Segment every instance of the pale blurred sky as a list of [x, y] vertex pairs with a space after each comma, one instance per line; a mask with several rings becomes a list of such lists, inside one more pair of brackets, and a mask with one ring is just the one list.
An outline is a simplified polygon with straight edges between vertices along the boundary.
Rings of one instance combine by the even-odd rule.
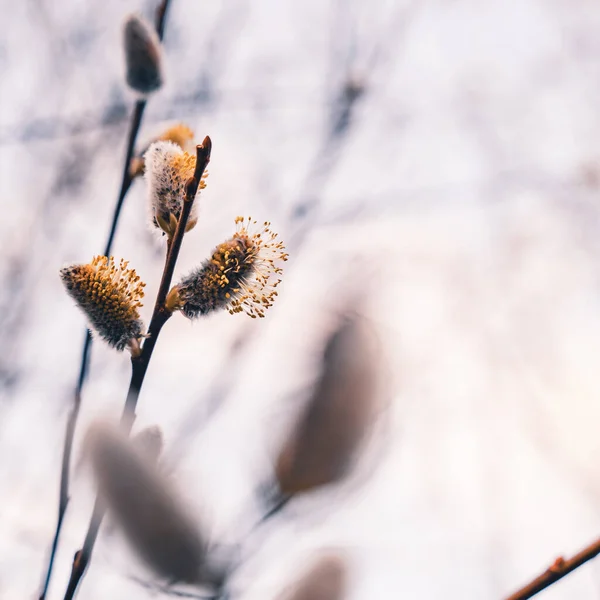
[[[291, 258], [277, 304], [261, 323], [223, 313], [193, 324], [173, 318], [161, 336], [140, 401], [138, 425], [160, 424], [177, 483], [190, 503], [231, 542], [239, 528], [239, 514], [256, 503], [252, 493], [279, 440], [281, 425], [302, 399], [333, 316], [357, 289], [363, 289], [388, 353], [393, 400], [390, 423], [379, 431], [367, 458], [343, 489], [324, 491], [294, 503], [267, 528], [233, 583], [235, 599], [273, 599], [315, 551], [326, 546], [344, 548], [352, 567], [351, 600], [381, 598], [498, 600], [545, 568], [560, 554], [570, 555], [600, 533], [599, 401], [600, 333], [600, 4], [586, 0], [418, 0], [414, 1], [172, 0], [165, 36], [166, 86], [149, 103], [140, 141], [148, 140], [170, 120], [182, 120], [214, 141], [208, 188], [202, 195], [199, 226], [186, 238], [177, 273], [185, 274], [231, 233], [238, 213], [270, 220], [290, 247]], [[0, 41], [0, 281], [0, 600], [34, 599], [55, 522], [62, 437], [78, 367], [84, 320], [61, 288], [57, 270], [67, 262], [85, 262], [102, 250], [117, 190], [132, 98], [122, 83], [120, 24], [127, 11], [151, 15], [154, 2], [0, 1], [5, 26]], [[145, 187], [139, 180], [128, 195], [114, 254], [128, 259], [148, 285], [144, 316], [148, 319], [163, 263], [161, 244], [148, 232]], [[150, 597], [126, 575], [148, 576], [115, 533], [101, 538], [78, 600], [135, 600]], [[128, 359], [96, 343], [76, 443], [94, 417], [118, 414], [128, 379]], [[81, 545], [94, 493], [86, 469], [75, 469], [73, 493], [49, 599], [62, 598], [74, 551]], [[600, 597], [600, 563], [592, 562], [539, 597], [545, 600], [591, 600]], [[223, 409], [207, 423], [203, 409], [217, 377], [230, 388]], [[349, 116], [343, 114], [343, 94], [350, 81], [364, 90]], [[249, 344], [236, 361], [227, 363], [232, 344], [251, 333]]]

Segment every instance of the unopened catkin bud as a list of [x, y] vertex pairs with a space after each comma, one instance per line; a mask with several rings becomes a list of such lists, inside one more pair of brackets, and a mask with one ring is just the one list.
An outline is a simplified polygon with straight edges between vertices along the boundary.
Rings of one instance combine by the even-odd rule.
[[288, 590], [279, 597], [279, 600], [342, 600], [346, 594], [346, 569], [344, 563], [340, 557], [336, 555], [326, 555], [321, 558]]
[[361, 317], [353, 317], [345, 320], [327, 343], [323, 358], [321, 375], [309, 400], [277, 459], [275, 472], [280, 490], [285, 496], [308, 491], [321, 486], [339, 481], [346, 475], [368, 430], [372, 425], [378, 404], [379, 376], [379, 361], [378, 344], [373, 332]]
[[207, 573], [205, 563], [206, 545], [200, 534], [197, 524], [178, 498], [168, 481], [162, 476], [154, 463], [117, 427], [106, 424], [94, 424], [87, 433], [85, 444], [98, 484], [100, 497], [136, 552], [156, 574], [170, 580], [192, 583], [206, 582], [210, 577]]
[[93, 330], [110, 345], [121, 352], [128, 345], [133, 353], [139, 351], [139, 339], [143, 336], [144, 326], [137, 309], [142, 306], [141, 300], [144, 295], [143, 289], [145, 285], [133, 269], [127, 269], [128, 263], [122, 259], [117, 266], [112, 257], [97, 256], [88, 264], [71, 265], [62, 269], [60, 273], [65, 288], [86, 315]]
[[163, 84], [161, 49], [159, 38], [154, 28], [138, 15], [129, 15], [125, 20], [123, 30], [123, 40], [126, 71], [126, 81], [132, 90], [142, 95], [147, 95], [159, 89]]
[[278, 276], [282, 274], [281, 263], [289, 259], [282, 241], [277, 239], [277, 234], [270, 229], [270, 222], [265, 222], [261, 225], [249, 218], [238, 217], [236, 221], [237, 229], [233, 237], [219, 245], [213, 252], [212, 256], [171, 290], [167, 302], [171, 309], [180, 309], [187, 318], [193, 319], [219, 309], [226, 308], [231, 314], [244, 312], [253, 318], [265, 316], [265, 311], [273, 305], [277, 292], [276, 288], [281, 281]]

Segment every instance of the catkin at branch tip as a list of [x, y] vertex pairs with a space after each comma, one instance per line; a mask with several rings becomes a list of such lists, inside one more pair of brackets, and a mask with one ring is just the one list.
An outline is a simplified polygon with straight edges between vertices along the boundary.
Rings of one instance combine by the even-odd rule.
[[[196, 165], [196, 156], [188, 153], [175, 143], [171, 141], [159, 141], [151, 144], [144, 157], [145, 163], [145, 173], [148, 189], [152, 225], [162, 230], [170, 236], [174, 234], [176, 224], [181, 212], [185, 198], [186, 186], [189, 179], [193, 177]], [[197, 206], [195, 202], [187, 224], [187, 232], [197, 223]], [[197, 194], [206, 187], [207, 171], [202, 175]]]

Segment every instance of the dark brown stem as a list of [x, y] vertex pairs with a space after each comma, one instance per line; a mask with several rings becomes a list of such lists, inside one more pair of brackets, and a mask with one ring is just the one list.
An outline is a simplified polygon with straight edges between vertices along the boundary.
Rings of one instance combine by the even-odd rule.
[[[193, 178], [189, 180], [186, 186], [186, 194], [174, 237], [168, 242], [165, 264], [147, 336], [142, 345], [141, 353], [137, 356], [132, 357], [132, 375], [121, 419], [122, 427], [129, 433], [135, 419], [135, 412], [141, 389], [156, 342], [162, 328], [172, 314], [164, 305], [171, 283], [186, 227], [200, 181], [210, 159], [212, 145], [210, 138], [206, 137], [201, 145], [196, 147], [197, 155], [196, 166]], [[72, 600], [89, 563], [104, 515], [104, 507], [97, 496], [92, 516], [82, 549], [76, 552], [73, 563], [71, 575], [64, 600]]]
[[587, 562], [600, 554], [600, 538], [569, 559], [565, 559], [562, 557], [557, 558], [553, 564], [541, 574], [526, 585], [511, 595], [506, 598], [506, 600], [525, 600], [532, 597], [541, 591], [547, 588]]
[[135, 144], [146, 106], [146, 100], [139, 100], [136, 103], [132, 114], [122, 176], [119, 194], [114, 209], [111, 224], [104, 251], [104, 256], [109, 256], [111, 252], [118, 223], [126, 195], [130, 188], [133, 180], [130, 170], [131, 161], [134, 154]]
[[[45, 575], [39, 600], [45, 600], [50, 582], [63, 523], [69, 500], [69, 481], [73, 442], [81, 404], [81, 397], [84, 384], [87, 377], [92, 339], [90, 331], [86, 330], [85, 340], [82, 349], [79, 375], [73, 398], [73, 406], [69, 415], [66, 429], [61, 466], [61, 474], [58, 517]], [[146, 100], [138, 100], [135, 105], [131, 118], [119, 193], [114, 208], [111, 223], [104, 250], [104, 256], [110, 256], [125, 197], [131, 186], [133, 180], [130, 170], [131, 161], [134, 155], [135, 144], [141, 124], [146, 105]], [[157, 10], [156, 19], [156, 29], [160, 39], [162, 39], [170, 0], [163, 0]]]

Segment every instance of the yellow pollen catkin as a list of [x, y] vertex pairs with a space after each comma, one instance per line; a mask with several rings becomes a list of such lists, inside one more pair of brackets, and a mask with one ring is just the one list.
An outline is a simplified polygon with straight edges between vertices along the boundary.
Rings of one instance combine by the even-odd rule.
[[118, 350], [123, 350], [129, 342], [142, 336], [144, 326], [138, 312], [144, 294], [143, 289], [145, 285], [133, 269], [127, 269], [128, 261], [121, 260], [117, 266], [112, 257], [96, 256], [89, 264], [75, 265], [61, 269], [61, 277], [68, 292], [87, 316], [92, 327], [98, 335]]
[[188, 144], [193, 140], [194, 134], [192, 130], [187, 126], [181, 123], [178, 123], [165, 131], [159, 138], [162, 141], [166, 141], [171, 142], [179, 146], [180, 148], [185, 149]]
[[283, 274], [279, 263], [286, 261], [288, 257], [283, 242], [277, 240], [277, 234], [270, 229], [270, 223], [266, 222], [254, 234], [252, 230], [258, 223], [250, 218], [237, 217], [236, 221], [237, 229], [233, 237], [217, 246], [209, 260], [183, 280], [177, 287], [180, 308], [187, 317], [194, 318], [220, 308], [225, 308], [232, 314], [244, 312], [253, 318], [265, 316], [265, 311], [272, 306], [277, 293], [275, 289], [281, 280], [276, 276]]

